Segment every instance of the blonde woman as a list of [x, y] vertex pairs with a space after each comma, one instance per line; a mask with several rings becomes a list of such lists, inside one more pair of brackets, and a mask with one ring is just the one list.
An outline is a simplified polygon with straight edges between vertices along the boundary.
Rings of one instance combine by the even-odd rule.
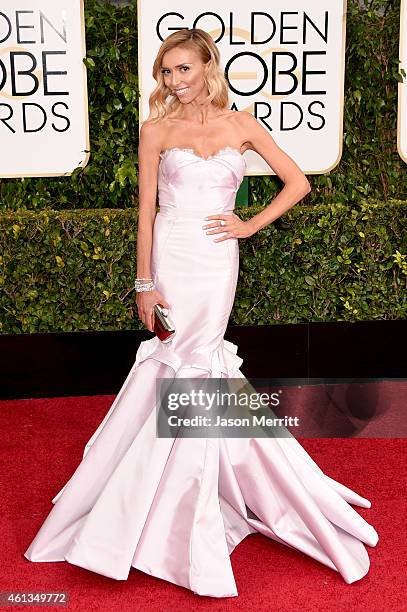
[[[237, 544], [249, 534], [258, 532], [290, 547], [294, 547], [341, 574], [348, 584], [360, 579], [369, 571], [369, 558], [364, 545], [376, 546], [378, 533], [349, 504], [370, 507], [370, 501], [325, 475], [294, 438], [165, 438], [156, 436], [155, 385], [157, 378], [244, 378], [236, 345], [224, 338], [235, 294], [239, 264], [239, 239], [246, 239], [281, 216], [311, 190], [307, 179], [293, 160], [278, 147], [269, 133], [249, 113], [229, 111], [228, 87], [220, 67], [219, 51], [210, 36], [198, 28], [173, 33], [162, 43], [152, 69], [157, 85], [150, 98], [151, 115], [141, 128], [139, 152], [139, 202], [136, 295], [139, 316], [147, 328], [153, 332], [155, 303], [167, 308], [177, 330], [168, 343], [155, 336], [140, 344], [134, 365], [105, 418], [86, 445], [83, 459], [69, 481], [53, 500], [55, 504], [24, 556], [33, 561], [65, 561], [118, 580], [127, 580], [131, 567], [187, 588], [200, 595], [232, 597], [238, 594], [229, 556]], [[285, 183], [273, 203], [245, 222], [234, 212], [236, 193], [245, 174], [245, 151], [256, 150]], [[157, 188], [160, 208], [156, 214]]]

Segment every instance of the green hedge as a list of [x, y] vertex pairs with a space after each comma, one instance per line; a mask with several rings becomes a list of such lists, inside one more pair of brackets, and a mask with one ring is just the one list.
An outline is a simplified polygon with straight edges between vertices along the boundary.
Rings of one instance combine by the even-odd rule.
[[[52, 178], [0, 179], [0, 210], [94, 208], [133, 208], [137, 203], [138, 88], [137, 67], [137, 20], [136, 3], [125, 7], [115, 7], [100, 0], [86, 0], [85, 5], [91, 149], [89, 165], [68, 177]], [[396, 143], [397, 97], [398, 75], [400, 2], [389, 0], [369, 0], [369, 9], [361, 9], [357, 0], [347, 0], [347, 23], [343, 154], [339, 165], [327, 175], [310, 175], [312, 190], [305, 200], [307, 204], [324, 204], [340, 202], [350, 206], [367, 198], [382, 200], [393, 199], [407, 199], [407, 176], [404, 162], [399, 158]], [[263, 205], [269, 202], [282, 185], [275, 176], [249, 177], [250, 204]], [[375, 10], [382, 6], [385, 12], [382, 16]]]
[[[240, 240], [240, 277], [230, 324], [265, 324], [339, 320], [394, 319], [406, 317], [407, 276], [406, 239], [406, 204], [401, 201], [378, 202], [366, 201], [353, 208], [342, 205], [297, 205], [278, 220], [248, 239]], [[133, 287], [136, 268], [135, 243], [137, 228], [136, 210], [101, 209], [88, 211], [26, 211], [3, 214], [0, 220], [0, 333], [21, 333], [84, 330], [145, 329], [138, 318]], [[240, 218], [247, 219], [260, 211], [262, 206], [239, 210]]]

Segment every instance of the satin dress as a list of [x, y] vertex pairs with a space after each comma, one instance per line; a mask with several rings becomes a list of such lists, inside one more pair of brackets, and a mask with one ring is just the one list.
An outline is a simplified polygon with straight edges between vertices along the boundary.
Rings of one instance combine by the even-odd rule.
[[379, 538], [375, 529], [350, 506], [371, 507], [369, 500], [324, 474], [295, 438], [160, 438], [156, 436], [155, 377], [244, 377], [236, 345], [223, 338], [233, 304], [239, 268], [239, 246], [236, 238], [213, 242], [223, 234], [206, 234], [204, 217], [209, 214], [234, 212], [236, 194], [246, 171], [245, 157], [234, 147], [226, 147], [205, 159], [189, 148], [173, 148], [162, 151], [158, 175], [159, 210], [154, 221], [151, 272], [157, 288], [168, 301], [177, 332], [169, 343], [162, 343], [156, 336], [140, 343], [133, 366], [107, 414], [85, 446], [80, 464], [60, 492], [52, 499], [54, 505], [24, 555], [32, 562], [65, 561], [117, 580], [127, 580], [131, 567], [210, 597], [232, 597], [238, 594], [230, 559], [231, 551], [250, 533], [260, 533], [280, 543], [296, 549], [339, 573], [347, 584], [361, 579], [369, 570], [369, 558], [365, 545], [375, 546]]

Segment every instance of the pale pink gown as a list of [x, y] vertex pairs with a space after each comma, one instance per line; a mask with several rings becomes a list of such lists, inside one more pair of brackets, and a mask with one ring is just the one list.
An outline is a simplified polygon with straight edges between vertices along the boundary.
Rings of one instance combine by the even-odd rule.
[[105, 418], [85, 446], [82, 461], [61, 491], [53, 498], [53, 507], [24, 555], [33, 562], [65, 561], [117, 580], [127, 580], [131, 567], [187, 588], [200, 595], [230, 597], [238, 594], [229, 556], [237, 544], [249, 534], [257, 532], [300, 551], [341, 574], [347, 584], [358, 580], [369, 571], [369, 558], [364, 544], [375, 547], [379, 534], [349, 504], [370, 508], [370, 501], [324, 474], [295, 438], [156, 438], [155, 377], [243, 377], [236, 345], [223, 339], [234, 300], [239, 267], [238, 238], [217, 242], [202, 229], [206, 214], [233, 212], [236, 194], [246, 171], [245, 158], [235, 147], [225, 147], [206, 159], [187, 148], [170, 148], [161, 153], [158, 182], [160, 209], [155, 219], [151, 268], [157, 288], [171, 305], [171, 314], [178, 332], [169, 344], [161, 343], [156, 336], [140, 344], [131, 370]]

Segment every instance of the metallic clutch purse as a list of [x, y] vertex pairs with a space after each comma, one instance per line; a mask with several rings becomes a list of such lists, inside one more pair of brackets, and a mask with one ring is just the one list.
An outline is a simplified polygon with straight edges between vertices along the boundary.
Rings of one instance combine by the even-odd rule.
[[159, 304], [154, 304], [154, 331], [158, 338], [163, 342], [168, 342], [176, 332], [174, 324], [169, 315], [164, 313], [165, 309]]

